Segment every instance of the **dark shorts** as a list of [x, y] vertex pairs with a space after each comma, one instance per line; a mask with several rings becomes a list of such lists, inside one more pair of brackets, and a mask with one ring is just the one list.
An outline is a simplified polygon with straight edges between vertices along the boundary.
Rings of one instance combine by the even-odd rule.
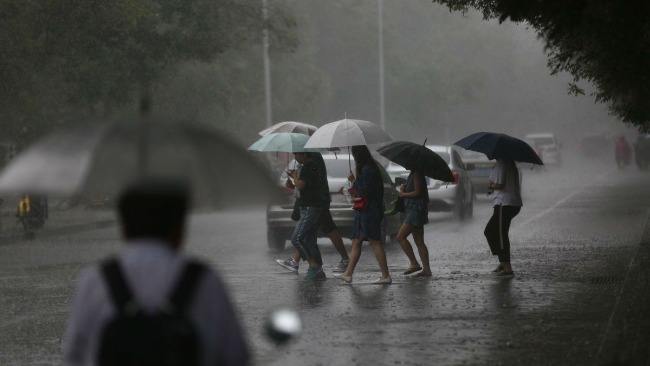
[[332, 216], [328, 208], [327, 210], [323, 211], [321, 215], [319, 220], [318, 227], [321, 232], [325, 234], [328, 234], [337, 229], [337, 227], [333, 220]]

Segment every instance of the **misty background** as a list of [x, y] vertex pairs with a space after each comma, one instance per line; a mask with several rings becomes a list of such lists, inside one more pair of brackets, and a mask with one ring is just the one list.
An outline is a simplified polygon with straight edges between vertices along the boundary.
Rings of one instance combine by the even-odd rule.
[[[552, 132], [569, 145], [586, 135], [603, 133], [611, 136], [624, 130], [625, 126], [608, 114], [606, 106], [594, 103], [593, 97], [567, 95], [568, 75], [550, 75], [542, 43], [526, 25], [484, 20], [478, 12], [450, 12], [447, 7], [424, 0], [384, 1], [385, 118], [387, 131], [396, 139], [419, 141], [427, 137], [430, 143], [449, 143], [469, 133], [481, 130], [505, 132], [518, 136], [533, 132]], [[346, 117], [380, 122], [379, 95], [378, 10], [376, 0], [269, 0], [269, 12], [273, 121], [295, 120], [319, 125]], [[224, 38], [232, 42], [213, 57], [179, 57], [170, 65], [166, 64], [152, 85], [154, 117], [210, 124], [233, 135], [244, 144], [249, 144], [265, 125], [261, 2], [245, 2], [248, 13], [243, 20], [232, 14], [225, 24]], [[40, 77], [36, 97], [30, 95], [27, 112], [23, 108], [2, 117], [15, 126], [13, 136], [27, 140], [67, 124], [106, 119], [137, 119], [138, 94], [128, 90], [104, 103], [73, 103], [63, 97], [58, 80]], [[101, 73], [96, 76], [104, 82], [117, 76]], [[82, 92], [83, 96], [93, 94], [94, 87]], [[230, 1], [222, 7], [237, 5], [238, 1]], [[77, 66], [72, 72], [84, 72]]]

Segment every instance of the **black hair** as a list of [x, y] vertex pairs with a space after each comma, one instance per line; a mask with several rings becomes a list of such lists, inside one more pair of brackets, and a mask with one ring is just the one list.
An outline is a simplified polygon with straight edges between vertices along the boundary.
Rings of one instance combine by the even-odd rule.
[[358, 146], [353, 146], [351, 149], [352, 154], [355, 161], [355, 176], [359, 177], [364, 166], [368, 165], [369, 166], [376, 169], [376, 165], [372, 156], [369, 150], [363, 145]]
[[118, 210], [124, 234], [127, 239], [146, 238], [159, 239], [167, 241], [182, 233], [189, 204], [190, 196], [188, 186], [179, 182], [159, 179], [155, 180], [142, 180], [127, 187], [120, 196], [118, 204]]

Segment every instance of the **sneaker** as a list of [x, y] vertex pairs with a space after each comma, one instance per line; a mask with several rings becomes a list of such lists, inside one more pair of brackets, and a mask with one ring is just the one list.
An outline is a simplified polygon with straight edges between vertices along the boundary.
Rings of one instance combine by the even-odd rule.
[[277, 259], [276, 258], [276, 263], [282, 267], [294, 273], [298, 273], [299, 265], [300, 264], [292, 259], [294, 258], [290, 258], [285, 260]]
[[333, 272], [337, 273], [341, 273], [346, 271], [349, 261], [348, 259], [341, 259], [337, 265], [333, 270]]
[[380, 278], [372, 283], [382, 285], [387, 285], [392, 283], [392, 279], [390, 276], [385, 278]]
[[326, 280], [326, 276], [324, 271], [320, 268], [317, 269], [309, 268], [307, 272], [306, 277], [307, 280], [318, 281], [322, 281]]

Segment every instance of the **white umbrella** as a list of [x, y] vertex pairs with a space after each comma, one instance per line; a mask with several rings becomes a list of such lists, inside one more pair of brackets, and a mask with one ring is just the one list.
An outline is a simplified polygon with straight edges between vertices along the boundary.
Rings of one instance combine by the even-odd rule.
[[300, 122], [290, 121], [286, 121], [284, 122], [280, 122], [259, 132], [260, 137], [272, 133], [288, 132], [291, 133], [298, 133], [311, 136], [317, 129], [317, 127], [312, 125]]
[[0, 175], [0, 191], [10, 193], [40, 193], [58, 196], [84, 195], [116, 197], [125, 186], [140, 178], [157, 177], [183, 180], [191, 185], [197, 203], [218, 207], [254, 204], [266, 204], [276, 185], [267, 172], [247, 151], [213, 129], [188, 123], [169, 124], [139, 121], [131, 123], [123, 123], [76, 128], [51, 135], [33, 145], [14, 159]]
[[351, 119], [344, 119], [323, 125], [312, 135], [305, 145], [305, 148], [333, 148], [348, 147], [362, 145], [370, 145], [384, 143], [393, 140], [386, 132], [377, 125], [368, 121]]

